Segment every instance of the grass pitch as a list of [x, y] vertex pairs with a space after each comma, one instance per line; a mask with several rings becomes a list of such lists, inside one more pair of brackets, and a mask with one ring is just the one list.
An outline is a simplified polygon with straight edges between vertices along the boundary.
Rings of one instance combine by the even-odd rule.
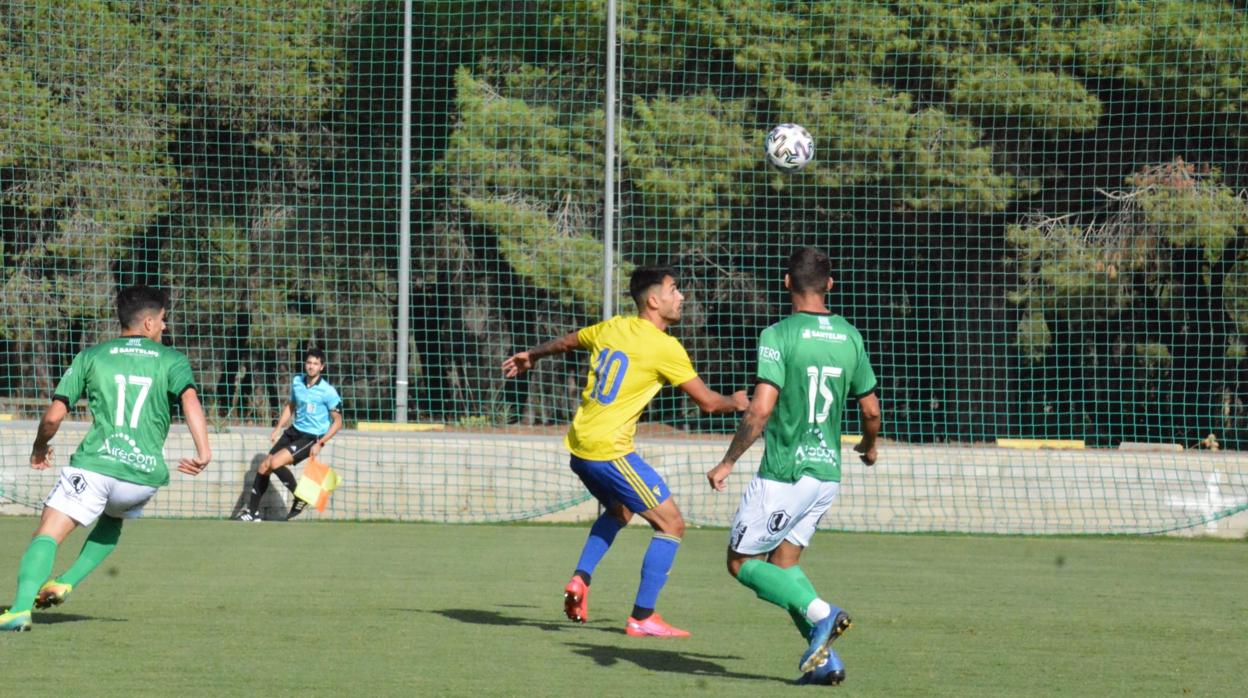
[[[671, 641], [628, 638], [622, 629], [632, 603], [649, 529], [628, 528], [594, 576], [589, 625], [577, 626], [562, 618], [561, 593], [588, 527], [169, 521], [128, 522], [118, 551], [58, 609], [35, 613], [34, 632], [0, 636], [0, 661], [6, 694], [38, 695], [613, 696], [761, 696], [831, 691], [857, 696], [1156, 695], [1239, 695], [1248, 648], [1248, 543], [1154, 538], [1033, 538], [819, 533], [802, 566], [826, 598], [849, 609], [856, 624], [836, 646], [847, 667], [847, 683], [837, 688], [792, 687], [802, 643], [784, 612], [757, 599], [724, 572], [724, 530], [689, 530], [660, 603], [660, 613], [695, 636]], [[0, 518], [0, 604], [11, 600], [17, 563], [34, 527], [34, 518]], [[81, 531], [62, 546], [56, 570], [65, 569], [82, 543]]]

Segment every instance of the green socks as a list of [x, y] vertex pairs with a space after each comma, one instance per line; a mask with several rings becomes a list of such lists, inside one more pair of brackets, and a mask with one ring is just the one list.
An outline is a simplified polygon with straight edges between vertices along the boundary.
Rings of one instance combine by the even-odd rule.
[[116, 548], [121, 532], [123, 520], [106, 516], [101, 516], [86, 540], [78, 557], [69, 569], [57, 577], [57, 581], [76, 586], [86, 577]]
[[805, 615], [808, 606], [819, 597], [810, 581], [799, 566], [783, 568], [761, 560], [753, 559], [746, 561], [741, 567], [737, 576], [738, 581], [755, 592], [759, 598], [785, 609], [804, 638], [808, 637], [812, 625]]
[[9, 611], [18, 613], [32, 610], [34, 601], [39, 589], [50, 576], [55, 560], [58, 545], [55, 539], [46, 535], [39, 535], [32, 540], [22, 558], [19, 567], [15, 600]]
[[[32, 540], [21, 560], [18, 573], [17, 591], [13, 605], [9, 610], [18, 613], [31, 610], [40, 588], [50, 577], [55, 561], [58, 545], [54, 538], [41, 534]], [[75, 587], [97, 567], [115, 549], [121, 533], [123, 520], [102, 515], [88, 536], [78, 557], [70, 568], [56, 580]]]
[[813, 588], [802, 573], [799, 578], [792, 573], [773, 564], [756, 559], [746, 561], [741, 567], [737, 576], [738, 581], [755, 592], [759, 598], [798, 614], [804, 614], [808, 605], [818, 597]]
[[[810, 581], [798, 565], [784, 570], [797, 585], [806, 591], [813, 598], [817, 598], [818, 594]], [[790, 615], [796, 627], [804, 638], [809, 638], [810, 631], [813, 626], [805, 615], [805, 608], [801, 610], [789, 610]]]

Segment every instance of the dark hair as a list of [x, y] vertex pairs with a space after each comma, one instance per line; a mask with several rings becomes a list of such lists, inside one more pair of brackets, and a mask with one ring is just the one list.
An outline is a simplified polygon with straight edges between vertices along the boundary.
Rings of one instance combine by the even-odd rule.
[[326, 354], [322, 349], [315, 347], [311, 347], [306, 350], [304, 354], [304, 362], [309, 358], [317, 358], [323, 366], [327, 364]]
[[654, 286], [662, 284], [664, 278], [669, 276], [675, 279], [676, 275], [671, 266], [643, 266], [635, 269], [632, 273], [629, 286], [630, 294], [639, 310], [645, 308], [648, 290]]
[[118, 292], [116, 300], [117, 317], [123, 329], [129, 329], [137, 326], [141, 323], [144, 316], [150, 313], [158, 313], [168, 308], [169, 302], [168, 294], [162, 290], [141, 285], [136, 285], [125, 288]]
[[827, 287], [827, 280], [830, 276], [830, 262], [828, 256], [814, 247], [803, 247], [794, 252], [790, 257], [788, 271], [791, 291], [795, 293], [823, 293]]

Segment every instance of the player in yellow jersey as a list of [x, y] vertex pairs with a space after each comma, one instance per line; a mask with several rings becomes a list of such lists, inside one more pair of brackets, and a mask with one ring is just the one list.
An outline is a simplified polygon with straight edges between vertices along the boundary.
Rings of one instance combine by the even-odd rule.
[[564, 441], [571, 452], [570, 466], [605, 510], [592, 526], [575, 571], [565, 588], [565, 612], [572, 621], [587, 622], [587, 596], [592, 574], [619, 532], [635, 513], [643, 517], [655, 531], [642, 563], [641, 580], [632, 614], [626, 624], [626, 633], [632, 636], [685, 637], [690, 633], [667, 624], [654, 610], [684, 532], [685, 522], [662, 477], [634, 451], [635, 426], [644, 408], [665, 384], [677, 385], [707, 413], [742, 412], [749, 404], [744, 390], [727, 397], [710, 389], [698, 376], [683, 346], [665, 330], [680, 321], [683, 298], [670, 267], [641, 267], [630, 278], [630, 292], [638, 308], [637, 316], [617, 316], [513, 355], [502, 364], [508, 379], [525, 372], [544, 356], [580, 349], [589, 351], [591, 364], [581, 403]]

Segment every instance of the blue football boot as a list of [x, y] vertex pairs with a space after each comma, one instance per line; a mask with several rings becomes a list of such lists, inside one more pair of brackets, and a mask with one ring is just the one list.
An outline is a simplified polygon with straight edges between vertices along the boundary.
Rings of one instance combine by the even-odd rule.
[[797, 685], [837, 685], [843, 682], [845, 678], [845, 671], [843, 663], [835, 651], [829, 648], [827, 659], [811, 671], [804, 674], [797, 681]]
[[810, 645], [799, 663], [799, 670], [804, 673], [811, 672], [828, 658], [831, 648], [831, 644], [853, 625], [848, 613], [834, 606], [830, 615], [814, 625], [809, 636]]

